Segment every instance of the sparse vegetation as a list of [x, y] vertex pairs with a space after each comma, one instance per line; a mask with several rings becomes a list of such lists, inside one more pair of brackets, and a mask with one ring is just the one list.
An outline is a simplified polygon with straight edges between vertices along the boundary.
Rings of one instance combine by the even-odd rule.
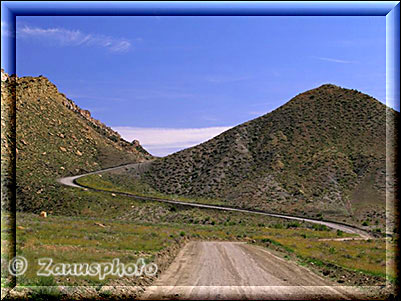
[[[386, 114], [398, 120], [398, 113], [371, 97], [354, 90], [345, 89], [328, 84], [298, 95], [284, 105], [270, 113], [235, 127], [208, 141], [199, 145], [156, 160], [142, 178], [142, 182], [149, 184], [152, 189], [166, 195], [179, 195], [190, 199], [203, 198], [239, 207], [265, 210], [347, 222], [359, 226], [358, 219], [368, 217], [380, 225], [384, 225], [385, 217], [386, 124], [394, 119], [386, 118]], [[393, 128], [389, 123], [386, 128]]]

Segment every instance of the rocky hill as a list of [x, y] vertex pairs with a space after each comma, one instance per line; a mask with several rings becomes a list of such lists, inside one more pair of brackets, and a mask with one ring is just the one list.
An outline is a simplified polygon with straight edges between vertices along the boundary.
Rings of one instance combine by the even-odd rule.
[[[157, 160], [152, 165], [150, 169], [144, 176], [144, 181], [161, 193], [191, 196], [221, 200], [231, 205], [247, 208], [257, 208], [269, 211], [283, 212], [312, 217], [320, 217], [352, 222], [357, 224], [373, 222], [384, 226], [385, 212], [386, 164], [386, 126], [391, 129], [399, 114], [368, 95], [333, 85], [327, 84], [299, 95], [272, 112], [233, 128], [204, 143]], [[387, 132], [388, 137], [395, 136], [395, 132]], [[392, 181], [388, 182], [389, 188], [393, 190]], [[390, 147], [394, 147], [394, 141], [390, 141]]]
[[[99, 121], [91, 117], [90, 112], [79, 108], [74, 102], [58, 91], [57, 87], [45, 77], [10, 77], [2, 71], [1, 101], [2, 115], [2, 129], [12, 123], [9, 113], [12, 106], [14, 96], [16, 100], [16, 171], [17, 195], [17, 210], [37, 211], [42, 210], [52, 210], [56, 206], [61, 206], [64, 199], [58, 192], [60, 186], [54, 182], [56, 178], [100, 169], [121, 164], [144, 161], [153, 157], [141, 147], [138, 141], [128, 142], [121, 138], [119, 134]], [[11, 137], [6, 135], [7, 131], [2, 131], [2, 165], [10, 154], [3, 152], [12, 141]]]

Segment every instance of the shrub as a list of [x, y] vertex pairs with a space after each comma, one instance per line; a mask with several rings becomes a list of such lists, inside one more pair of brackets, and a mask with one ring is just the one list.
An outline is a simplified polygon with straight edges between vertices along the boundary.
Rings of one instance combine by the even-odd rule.
[[313, 230], [318, 231], [328, 231], [330, 230], [327, 226], [319, 224], [314, 224], [312, 227]]
[[300, 224], [296, 222], [291, 223], [287, 224], [286, 228], [288, 229], [291, 228], [296, 228], [300, 226]]

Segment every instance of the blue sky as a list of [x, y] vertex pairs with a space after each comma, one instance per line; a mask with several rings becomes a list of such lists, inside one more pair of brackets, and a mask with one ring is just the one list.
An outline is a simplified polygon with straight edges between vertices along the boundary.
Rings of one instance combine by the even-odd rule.
[[226, 129], [271, 111], [283, 104], [296, 95], [325, 83], [331, 83], [344, 87], [357, 89], [372, 96], [385, 103], [386, 90], [385, 75], [385, 17], [144, 17], [17, 17], [17, 74], [36, 76], [41, 74], [49, 78], [60, 90], [84, 109], [89, 109], [94, 117], [117, 130], [128, 140], [137, 139], [154, 155], [164, 155], [208, 139]]

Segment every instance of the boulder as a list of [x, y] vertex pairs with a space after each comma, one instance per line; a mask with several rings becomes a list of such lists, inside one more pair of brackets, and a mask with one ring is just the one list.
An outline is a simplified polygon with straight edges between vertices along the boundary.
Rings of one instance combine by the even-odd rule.
[[140, 142], [138, 140], [134, 140], [130, 143], [135, 147], [136, 147], [140, 146]]

